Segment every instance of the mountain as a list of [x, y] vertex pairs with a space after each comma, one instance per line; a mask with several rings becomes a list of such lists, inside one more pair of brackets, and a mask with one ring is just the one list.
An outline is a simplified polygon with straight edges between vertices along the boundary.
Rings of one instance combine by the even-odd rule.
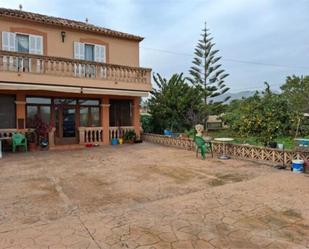
[[226, 93], [222, 95], [215, 98], [213, 99], [216, 101], [223, 101], [226, 97], [230, 96], [230, 99], [226, 102], [228, 103], [232, 101], [232, 100], [239, 99], [244, 98], [242, 97], [246, 98], [254, 95], [256, 91], [240, 91], [242, 92], [232, 93]]

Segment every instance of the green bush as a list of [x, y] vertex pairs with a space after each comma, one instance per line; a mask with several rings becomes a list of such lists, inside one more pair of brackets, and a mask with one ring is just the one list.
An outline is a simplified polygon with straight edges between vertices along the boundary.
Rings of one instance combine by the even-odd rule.
[[143, 114], [141, 116], [141, 122], [142, 128], [144, 133], [152, 133], [154, 129], [153, 128], [153, 124], [151, 115], [147, 115]]

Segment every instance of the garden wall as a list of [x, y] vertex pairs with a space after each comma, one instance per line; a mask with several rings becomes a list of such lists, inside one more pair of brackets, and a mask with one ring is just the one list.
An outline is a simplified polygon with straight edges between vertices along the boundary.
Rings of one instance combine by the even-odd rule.
[[[285, 164], [291, 164], [292, 160], [297, 158], [309, 160], [309, 151], [299, 151], [287, 150], [283, 151], [281, 150], [262, 147], [248, 145], [232, 144], [226, 144], [226, 154], [234, 158], [254, 160], [255, 161], [260, 161], [278, 164], [282, 163], [284, 158]], [[168, 137], [163, 135], [151, 134], [148, 133], [143, 135], [143, 139], [148, 142], [155, 143], [187, 150], [195, 150], [195, 145], [194, 141], [190, 138], [176, 138]], [[218, 154], [223, 152], [223, 144], [215, 141], [213, 141], [213, 151]]]

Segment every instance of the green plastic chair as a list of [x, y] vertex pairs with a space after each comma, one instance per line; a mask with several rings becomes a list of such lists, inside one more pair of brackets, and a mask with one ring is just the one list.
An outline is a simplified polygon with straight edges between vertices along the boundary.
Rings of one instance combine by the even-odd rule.
[[206, 157], [206, 153], [207, 149], [209, 149], [212, 155], [212, 159], [213, 158], [213, 154], [212, 143], [207, 141], [207, 142], [201, 137], [196, 135], [194, 140], [196, 145], [196, 157], [198, 157], [199, 150], [201, 152], [202, 158], [204, 161]]
[[17, 151], [16, 150], [16, 147], [19, 146], [25, 147], [24, 148], [27, 153], [27, 140], [25, 136], [26, 135], [24, 135], [20, 133], [14, 133], [12, 136], [12, 142], [13, 152]]

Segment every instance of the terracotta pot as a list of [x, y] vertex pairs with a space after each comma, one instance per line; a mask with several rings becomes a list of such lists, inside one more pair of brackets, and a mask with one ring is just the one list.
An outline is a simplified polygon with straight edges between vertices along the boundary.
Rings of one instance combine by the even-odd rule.
[[30, 152], [36, 151], [37, 147], [35, 143], [29, 143], [29, 151], [32, 151]]

